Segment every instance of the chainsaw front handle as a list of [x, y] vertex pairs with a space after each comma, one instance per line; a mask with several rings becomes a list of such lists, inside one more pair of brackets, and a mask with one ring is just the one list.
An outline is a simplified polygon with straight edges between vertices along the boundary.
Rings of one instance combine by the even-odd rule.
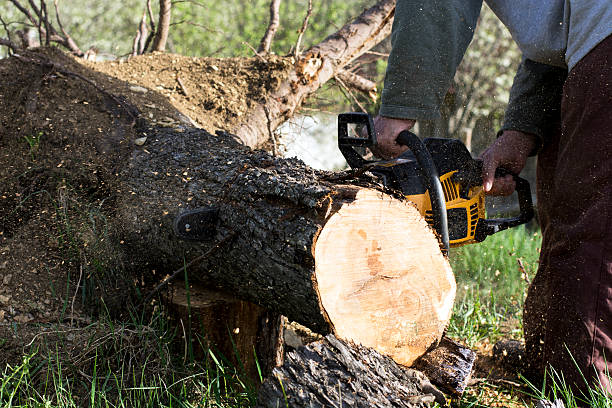
[[[376, 138], [373, 121], [369, 114], [360, 112], [343, 113], [338, 115], [338, 145], [339, 149], [345, 158], [351, 168], [360, 168], [371, 162], [362, 157], [355, 149], [355, 147], [373, 147], [376, 143]], [[349, 135], [348, 128], [348, 124], [366, 125], [367, 137], [353, 137]]]

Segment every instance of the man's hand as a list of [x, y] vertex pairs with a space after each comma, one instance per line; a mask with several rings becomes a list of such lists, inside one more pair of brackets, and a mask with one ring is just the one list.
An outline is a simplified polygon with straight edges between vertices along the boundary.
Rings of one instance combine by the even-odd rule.
[[376, 146], [373, 147], [373, 153], [377, 156], [384, 159], [391, 159], [397, 157], [407, 149], [407, 147], [396, 144], [396, 138], [402, 131], [411, 129], [415, 125], [415, 120], [399, 119], [384, 117], [379, 115], [374, 118], [374, 126], [376, 134], [377, 142]]
[[495, 178], [495, 171], [499, 166], [518, 175], [525, 165], [527, 157], [536, 145], [536, 136], [518, 131], [507, 130], [497, 140], [482, 153], [480, 157], [483, 161], [483, 185], [485, 192], [489, 195], [509, 195], [513, 193], [515, 189], [515, 183], [512, 176], [509, 175], [502, 178]]

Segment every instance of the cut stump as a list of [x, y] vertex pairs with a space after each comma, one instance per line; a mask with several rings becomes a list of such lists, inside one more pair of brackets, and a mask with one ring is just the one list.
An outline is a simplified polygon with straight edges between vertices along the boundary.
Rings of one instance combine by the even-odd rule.
[[321, 303], [336, 336], [377, 350], [392, 357], [398, 363], [409, 366], [433, 344], [440, 339], [451, 314], [455, 292], [455, 281], [448, 262], [440, 252], [438, 241], [415, 207], [374, 190], [361, 189], [356, 195], [354, 201], [344, 204], [324, 225], [315, 245], [315, 279]]
[[220, 358], [226, 359], [235, 367], [244, 372], [254, 384], [259, 384], [259, 368], [263, 376], [269, 375], [274, 367], [283, 363], [283, 324], [281, 316], [252, 303], [233, 298], [232, 296], [208, 289], [200, 285], [190, 283], [189, 292], [182, 281], [171, 284], [165, 300], [171, 315], [178, 326], [179, 331], [184, 330], [185, 338], [190, 339], [193, 353], [196, 358], [205, 358], [209, 348]]

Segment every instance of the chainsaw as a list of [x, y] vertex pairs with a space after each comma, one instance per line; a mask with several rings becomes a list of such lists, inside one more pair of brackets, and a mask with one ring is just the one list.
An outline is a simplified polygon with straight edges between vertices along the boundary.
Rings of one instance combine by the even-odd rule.
[[510, 175], [514, 178], [520, 211], [518, 217], [487, 219], [485, 211], [485, 194], [482, 184], [482, 160], [473, 159], [469, 151], [461, 141], [456, 139], [428, 138], [422, 140], [413, 133], [406, 131], [401, 132], [396, 139], [397, 144], [408, 146], [408, 150], [395, 159], [378, 161], [365, 159], [364, 152], [376, 144], [373, 121], [367, 113], [343, 113], [338, 116], [338, 145], [349, 166], [360, 174], [366, 171], [375, 176], [387, 188], [399, 192], [407, 199], [415, 203], [420, 213], [441, 237], [444, 253], [448, 253], [448, 248], [482, 241], [488, 236], [503, 230], [527, 223], [533, 218], [534, 213], [529, 182], [502, 168], [496, 169], [495, 178]]

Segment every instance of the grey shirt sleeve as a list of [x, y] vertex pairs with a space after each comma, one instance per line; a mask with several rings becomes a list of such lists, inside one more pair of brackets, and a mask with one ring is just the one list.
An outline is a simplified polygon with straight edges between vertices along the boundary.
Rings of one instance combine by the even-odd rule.
[[539, 141], [538, 149], [547, 143], [551, 133], [559, 126], [563, 84], [567, 76], [567, 69], [535, 62], [524, 58], [517, 71], [510, 93], [510, 97], [501, 131], [506, 130], [515, 130], [536, 135]]
[[392, 46], [385, 78], [380, 115], [390, 117], [406, 119], [429, 120], [439, 117], [439, 107], [452, 82], [456, 70], [472, 38], [482, 4], [482, 0], [397, 0], [391, 39]]

